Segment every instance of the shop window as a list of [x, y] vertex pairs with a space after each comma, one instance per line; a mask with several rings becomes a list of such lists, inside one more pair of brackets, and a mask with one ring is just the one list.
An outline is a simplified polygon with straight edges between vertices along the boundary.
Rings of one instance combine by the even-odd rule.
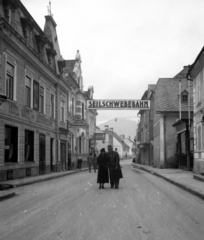
[[5, 156], [4, 154], [5, 161], [6, 163], [13, 162], [17, 162], [18, 158], [18, 129], [19, 128], [7, 125], [5, 127]]
[[25, 161], [34, 161], [34, 133], [33, 131], [25, 130]]

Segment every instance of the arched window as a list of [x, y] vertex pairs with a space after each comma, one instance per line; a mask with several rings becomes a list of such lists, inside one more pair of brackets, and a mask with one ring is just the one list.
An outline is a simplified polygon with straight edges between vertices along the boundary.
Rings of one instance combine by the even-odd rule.
[[181, 99], [182, 103], [184, 103], [188, 102], [188, 93], [185, 89], [181, 94]]

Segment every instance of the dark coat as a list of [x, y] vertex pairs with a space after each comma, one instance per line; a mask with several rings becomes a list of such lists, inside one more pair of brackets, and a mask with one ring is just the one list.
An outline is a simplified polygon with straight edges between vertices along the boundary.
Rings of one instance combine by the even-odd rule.
[[107, 155], [108, 154], [100, 154], [97, 159], [98, 170], [97, 183], [109, 183], [108, 164], [108, 161], [109, 159]]
[[123, 178], [122, 172], [120, 164], [120, 158], [118, 153], [114, 151], [113, 151], [108, 154], [109, 158], [109, 168], [110, 176], [111, 180], [117, 180], [121, 178]]

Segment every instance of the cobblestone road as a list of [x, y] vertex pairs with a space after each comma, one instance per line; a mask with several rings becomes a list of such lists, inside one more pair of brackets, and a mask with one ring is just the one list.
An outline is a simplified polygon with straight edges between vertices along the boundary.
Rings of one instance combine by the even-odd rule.
[[110, 189], [110, 185], [106, 184], [106, 189], [98, 189], [96, 182], [97, 173], [83, 172], [65, 177], [24, 187], [17, 189], [19, 196], [0, 203], [0, 239], [5, 240], [43, 240], [47, 239], [52, 240], [64, 239], [71, 240], [181, 240], [203, 240], [204, 232], [204, 206], [203, 201], [157, 177], [134, 168], [129, 164], [123, 164], [122, 168], [124, 177], [121, 181], [119, 189]]

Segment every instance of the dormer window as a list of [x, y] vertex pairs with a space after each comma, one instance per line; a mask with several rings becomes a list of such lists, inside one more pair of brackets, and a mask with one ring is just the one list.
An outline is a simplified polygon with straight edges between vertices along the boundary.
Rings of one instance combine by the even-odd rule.
[[183, 103], [187, 103], [188, 101], [188, 93], [185, 89], [181, 94], [181, 102]]

